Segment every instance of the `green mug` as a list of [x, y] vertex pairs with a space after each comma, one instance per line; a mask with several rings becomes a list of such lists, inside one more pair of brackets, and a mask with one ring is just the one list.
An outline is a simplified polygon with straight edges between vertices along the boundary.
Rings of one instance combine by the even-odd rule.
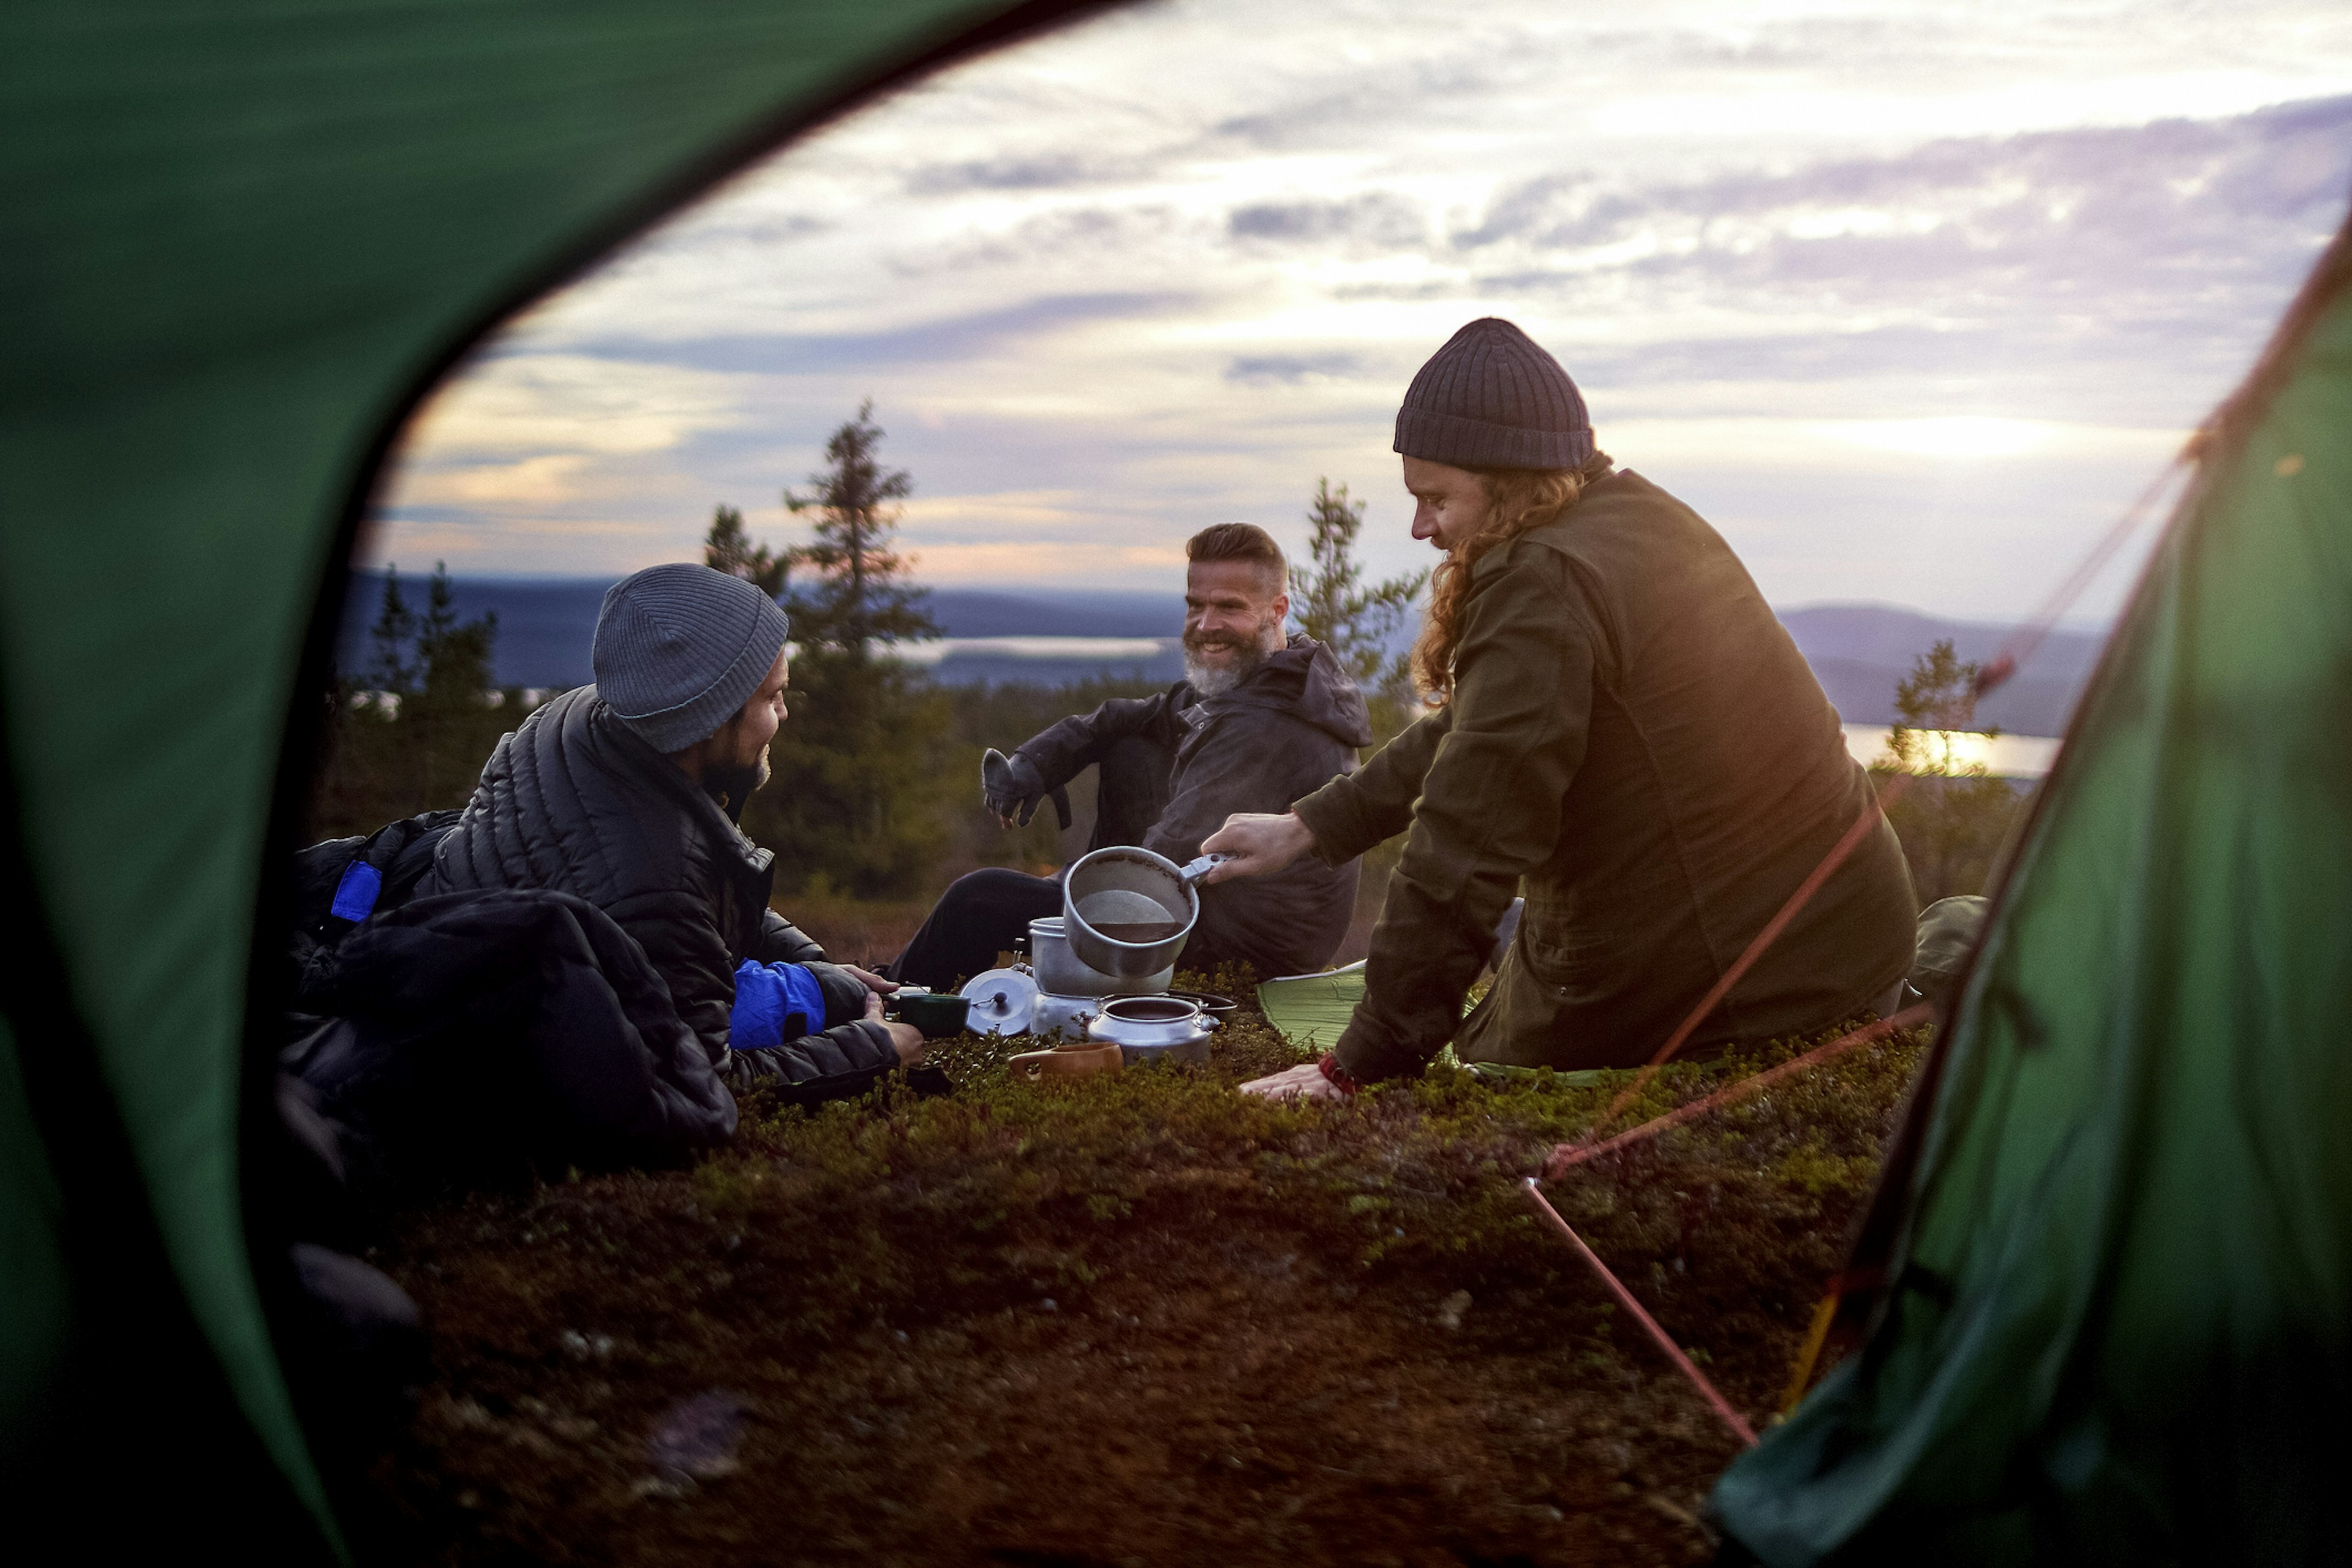
[[957, 1036], [966, 1030], [970, 1001], [954, 993], [906, 992], [894, 996], [892, 1005], [899, 1020], [916, 1026], [927, 1040]]

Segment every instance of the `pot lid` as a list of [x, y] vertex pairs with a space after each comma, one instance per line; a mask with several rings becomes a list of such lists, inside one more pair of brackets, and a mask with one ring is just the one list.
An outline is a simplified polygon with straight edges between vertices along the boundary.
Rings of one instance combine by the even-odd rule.
[[974, 1033], [1010, 1036], [1028, 1032], [1040, 993], [1034, 977], [1021, 970], [1007, 968], [986, 971], [966, 983], [960, 994], [969, 1003], [968, 1026]]

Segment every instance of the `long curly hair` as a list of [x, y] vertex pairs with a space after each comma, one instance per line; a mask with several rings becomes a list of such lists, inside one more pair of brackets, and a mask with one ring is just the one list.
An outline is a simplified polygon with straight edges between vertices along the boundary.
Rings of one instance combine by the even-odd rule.
[[1432, 706], [1443, 706], [1451, 699], [1454, 682], [1453, 666], [1461, 634], [1460, 617], [1472, 569], [1486, 554], [1576, 506], [1587, 486], [1611, 474], [1614, 465], [1607, 454], [1597, 451], [1580, 467], [1571, 469], [1474, 468], [1489, 500], [1486, 515], [1475, 533], [1447, 552], [1433, 577], [1429, 605], [1411, 658], [1415, 681]]

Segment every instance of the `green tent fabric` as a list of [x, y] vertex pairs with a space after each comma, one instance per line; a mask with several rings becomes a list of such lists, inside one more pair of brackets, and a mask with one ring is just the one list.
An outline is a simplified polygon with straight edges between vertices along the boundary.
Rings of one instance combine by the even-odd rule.
[[1069, 0], [709, 0], [688, 6], [634, 0], [16, 0], [0, 15], [0, 803], [9, 822], [0, 868], [18, 931], [0, 970], [0, 1459], [16, 1500], [38, 1487], [103, 1490], [127, 1503], [79, 1515], [87, 1547], [194, 1538], [324, 1551], [333, 1531], [270, 1343], [248, 1231], [260, 1195], [240, 1181], [239, 1131], [266, 1102], [268, 1045], [270, 964], [250, 965], [257, 931], [274, 931], [265, 866], [289, 846], [310, 729], [296, 700], [320, 679], [362, 493], [405, 410], [482, 329], [721, 174], [887, 79], [1088, 9]]
[[1719, 1482], [1712, 1505], [1730, 1537], [1767, 1563], [2331, 1563], [2347, 1557], [2337, 1436], [2352, 1394], [2352, 229], [2338, 237], [2252, 379], [2208, 428], [2195, 479], [2123, 619], [2012, 863], [1945, 1038], [1882, 1314], [1865, 1345]]

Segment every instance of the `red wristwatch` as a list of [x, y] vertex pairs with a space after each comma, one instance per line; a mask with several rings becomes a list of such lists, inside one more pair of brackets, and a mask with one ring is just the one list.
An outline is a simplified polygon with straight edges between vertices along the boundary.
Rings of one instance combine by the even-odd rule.
[[1319, 1059], [1318, 1065], [1322, 1076], [1345, 1093], [1352, 1096], [1360, 1092], [1360, 1086], [1338, 1061], [1335, 1053], [1327, 1051]]

